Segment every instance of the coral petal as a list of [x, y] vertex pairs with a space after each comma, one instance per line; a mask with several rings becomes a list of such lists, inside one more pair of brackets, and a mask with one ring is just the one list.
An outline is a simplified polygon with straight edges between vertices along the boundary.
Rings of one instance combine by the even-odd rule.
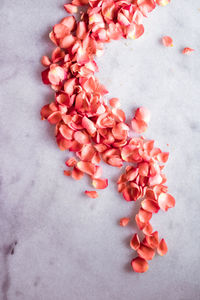
[[137, 257], [133, 259], [131, 263], [133, 270], [138, 273], [143, 273], [147, 271], [149, 267], [148, 262], [144, 259], [140, 257]]
[[158, 246], [157, 251], [160, 256], [164, 256], [168, 251], [168, 248], [166, 243], [164, 239], [161, 239], [161, 240]]
[[120, 226], [124, 227], [127, 226], [130, 221], [130, 218], [124, 217], [125, 218], [121, 218], [120, 221]]
[[97, 178], [99, 179], [93, 179], [92, 184], [94, 187], [94, 188], [99, 189], [105, 189], [108, 185], [108, 181], [107, 179], [103, 179]]
[[169, 36], [165, 36], [162, 38], [162, 42], [165, 47], [173, 47], [173, 39]]
[[138, 255], [144, 259], [147, 260], [152, 260], [155, 254], [155, 253], [154, 249], [151, 248], [147, 246], [142, 243], [141, 242], [139, 249], [137, 251]]
[[130, 242], [130, 246], [132, 249], [137, 251], [138, 250], [140, 246], [140, 242], [138, 234], [134, 234], [134, 236], [132, 238]]
[[89, 198], [93, 198], [94, 199], [98, 197], [98, 193], [95, 191], [85, 191], [85, 193]]

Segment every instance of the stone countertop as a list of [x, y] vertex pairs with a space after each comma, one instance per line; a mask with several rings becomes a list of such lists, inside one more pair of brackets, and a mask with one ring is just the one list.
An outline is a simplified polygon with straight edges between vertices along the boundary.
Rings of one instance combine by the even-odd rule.
[[[53, 99], [51, 90], [41, 83], [40, 74], [41, 70], [40, 57], [44, 54], [48, 54], [53, 47], [48, 39], [48, 33], [53, 25], [66, 15], [62, 7], [64, 0], [9, 1], [0, 0], [0, 93], [1, 103], [0, 132], [1, 137], [0, 200], [0, 300], [7, 300], [133, 300], [185, 300], [200, 299], [200, 227], [199, 214], [200, 208], [199, 195], [200, 173], [199, 155], [200, 149], [200, 2], [193, 0], [172, 0], [170, 4], [164, 8], [157, 8], [145, 22], [145, 34], [137, 41], [126, 40], [114, 41], [106, 47], [105, 55], [97, 60], [100, 71], [97, 76], [108, 89], [110, 97], [119, 97], [123, 107], [129, 118], [136, 107], [145, 106], [150, 109], [152, 116], [149, 128], [145, 136], [156, 140], [158, 146], [170, 150], [170, 158], [166, 168], [170, 193], [176, 198], [176, 207], [165, 213], [161, 212], [153, 218], [152, 224], [167, 241], [169, 252], [165, 257], [156, 257], [150, 264], [149, 272], [142, 274], [131, 272], [130, 263], [133, 254], [127, 244], [135, 228], [133, 222], [127, 228], [121, 228], [118, 224], [120, 218], [126, 216], [134, 216], [138, 205], [134, 203], [126, 203], [117, 192], [114, 179], [120, 171], [105, 165], [104, 174], [109, 174], [110, 185], [108, 189], [101, 191], [99, 199], [89, 199], [83, 195], [83, 191], [89, 187], [87, 178], [77, 183], [63, 176], [64, 162], [70, 153], [59, 151], [53, 137], [53, 128], [46, 122], [41, 122], [39, 114], [41, 106]], [[171, 35], [174, 40], [174, 48], [163, 48], [160, 40], [163, 35]], [[185, 46], [197, 50], [189, 56], [182, 55], [181, 51]]]

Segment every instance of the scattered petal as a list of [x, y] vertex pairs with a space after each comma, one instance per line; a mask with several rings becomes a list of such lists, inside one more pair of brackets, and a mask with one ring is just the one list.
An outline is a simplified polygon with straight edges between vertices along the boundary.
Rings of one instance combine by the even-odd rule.
[[120, 221], [120, 226], [124, 227], [127, 226], [130, 220], [130, 218], [123, 217], [125, 218], [121, 218]]
[[130, 242], [130, 246], [133, 250], [137, 251], [138, 250], [140, 246], [140, 242], [138, 234], [134, 234], [134, 236], [132, 238]]
[[98, 193], [95, 191], [85, 191], [85, 193], [89, 198], [93, 198], [94, 199], [98, 197]]
[[138, 273], [143, 273], [147, 271], [149, 267], [148, 262], [144, 259], [140, 257], [137, 257], [133, 259], [131, 263], [133, 270]]
[[172, 38], [168, 36], [164, 36], [162, 39], [162, 42], [165, 47], [173, 47], [173, 39]]
[[164, 256], [168, 251], [168, 248], [166, 243], [164, 239], [161, 239], [161, 240], [158, 246], [157, 251], [160, 256]]
[[103, 179], [97, 178], [99, 179], [93, 179], [92, 183], [94, 187], [94, 188], [99, 189], [105, 189], [108, 185], [108, 181], [107, 179]]

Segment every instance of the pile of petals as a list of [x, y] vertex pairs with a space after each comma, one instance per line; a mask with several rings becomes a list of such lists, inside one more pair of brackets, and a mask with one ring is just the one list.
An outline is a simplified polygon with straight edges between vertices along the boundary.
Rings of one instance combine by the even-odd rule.
[[[80, 21], [76, 21], [75, 17], [71, 15], [66, 17], [59, 23], [55, 25], [49, 35], [50, 39], [56, 46], [52, 53], [51, 57], [43, 56], [41, 62], [46, 68], [42, 73], [42, 79], [44, 84], [50, 85], [54, 92], [55, 98], [53, 102], [44, 106], [41, 110], [41, 117], [55, 126], [55, 135], [58, 146], [62, 151], [67, 150], [75, 154], [65, 162], [68, 169], [64, 171], [64, 175], [69, 176], [76, 180], [80, 180], [85, 175], [90, 176], [93, 189], [105, 189], [108, 185], [108, 179], [103, 177], [102, 168], [99, 164], [102, 160], [111, 166], [121, 168], [126, 163], [125, 171], [118, 180], [118, 190], [123, 196], [126, 201], [135, 201], [142, 198], [141, 207], [134, 220], [144, 236], [144, 240], [140, 241], [138, 235], [134, 235], [130, 242], [131, 248], [138, 252], [138, 257], [131, 262], [134, 272], [145, 272], [148, 268], [148, 261], [154, 257], [156, 249], [159, 255], [164, 255], [167, 251], [167, 246], [163, 238], [159, 242], [158, 233], [154, 231], [150, 223], [153, 213], [157, 213], [160, 209], [166, 211], [175, 205], [175, 199], [167, 192], [166, 178], [162, 171], [168, 158], [168, 153], [162, 151], [154, 145], [154, 141], [148, 140], [141, 136], [130, 138], [130, 129], [138, 134], [142, 133], [147, 129], [150, 118], [150, 112], [144, 107], [137, 108], [130, 127], [126, 122], [126, 117], [117, 98], [112, 98], [107, 104], [105, 96], [108, 92], [95, 76], [98, 67], [94, 59], [96, 55], [102, 55], [105, 43], [122, 38], [136, 39], [144, 33], [142, 21], [158, 4], [163, 6], [170, 1], [146, 0], [120, 0], [116, 1], [110, 0], [73, 0], [72, 3], [64, 5], [65, 10], [71, 14], [77, 13], [79, 6], [87, 5], [87, 11], [81, 14]], [[85, 195], [91, 198], [98, 198], [98, 193], [94, 190], [86, 190]], [[120, 226], [126, 226], [131, 219], [123, 218], [120, 222]]]

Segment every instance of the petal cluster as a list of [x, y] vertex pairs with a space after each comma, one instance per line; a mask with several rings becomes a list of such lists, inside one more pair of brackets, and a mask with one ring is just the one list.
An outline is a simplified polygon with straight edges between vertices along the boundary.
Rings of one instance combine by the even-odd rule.
[[[170, 1], [146, 0], [72, 0], [72, 2], [64, 5], [64, 9], [70, 14], [77, 14], [79, 6], [87, 5], [87, 10], [82, 13], [79, 21], [72, 15], [66, 17], [53, 27], [49, 36], [55, 47], [52, 53], [51, 57], [43, 56], [41, 62], [45, 69], [42, 73], [42, 79], [43, 83], [50, 86], [54, 92], [54, 101], [44, 106], [41, 110], [41, 118], [55, 126], [55, 135], [58, 146], [62, 151], [67, 150], [74, 154], [64, 162], [68, 169], [64, 171], [64, 176], [70, 176], [75, 180], [79, 180], [84, 176], [89, 176], [93, 188], [103, 191], [108, 185], [108, 179], [103, 176], [101, 161], [113, 167], [122, 168], [126, 162], [126, 168], [117, 181], [118, 190], [126, 201], [135, 201], [142, 198], [141, 207], [135, 218], [135, 222], [144, 235], [142, 242], [136, 233], [131, 240], [130, 245], [133, 250], [137, 251], [138, 255], [132, 262], [134, 272], [145, 272], [149, 269], [147, 260], [151, 260], [155, 254], [155, 248], [160, 255], [166, 254], [167, 247], [163, 238], [159, 243], [158, 232], [154, 232], [150, 222], [152, 215], [160, 210], [166, 211], [175, 205], [175, 199], [167, 192], [166, 178], [162, 171], [167, 160], [169, 154], [154, 146], [154, 140], [147, 140], [143, 137], [130, 138], [129, 132], [132, 130], [139, 134], [147, 130], [150, 119], [149, 110], [143, 107], [138, 108], [130, 124], [127, 123], [125, 113], [120, 107], [119, 98], [113, 98], [107, 103], [105, 96], [108, 92], [95, 76], [99, 69], [94, 58], [103, 54], [105, 43], [122, 38], [138, 39], [144, 32], [143, 20], [157, 5], [165, 5]], [[85, 190], [85, 195], [91, 198], [98, 198], [98, 193], [94, 190]], [[129, 223], [130, 218], [121, 218], [120, 224], [123, 228]], [[164, 42], [169, 45], [169, 41], [165, 38]]]

